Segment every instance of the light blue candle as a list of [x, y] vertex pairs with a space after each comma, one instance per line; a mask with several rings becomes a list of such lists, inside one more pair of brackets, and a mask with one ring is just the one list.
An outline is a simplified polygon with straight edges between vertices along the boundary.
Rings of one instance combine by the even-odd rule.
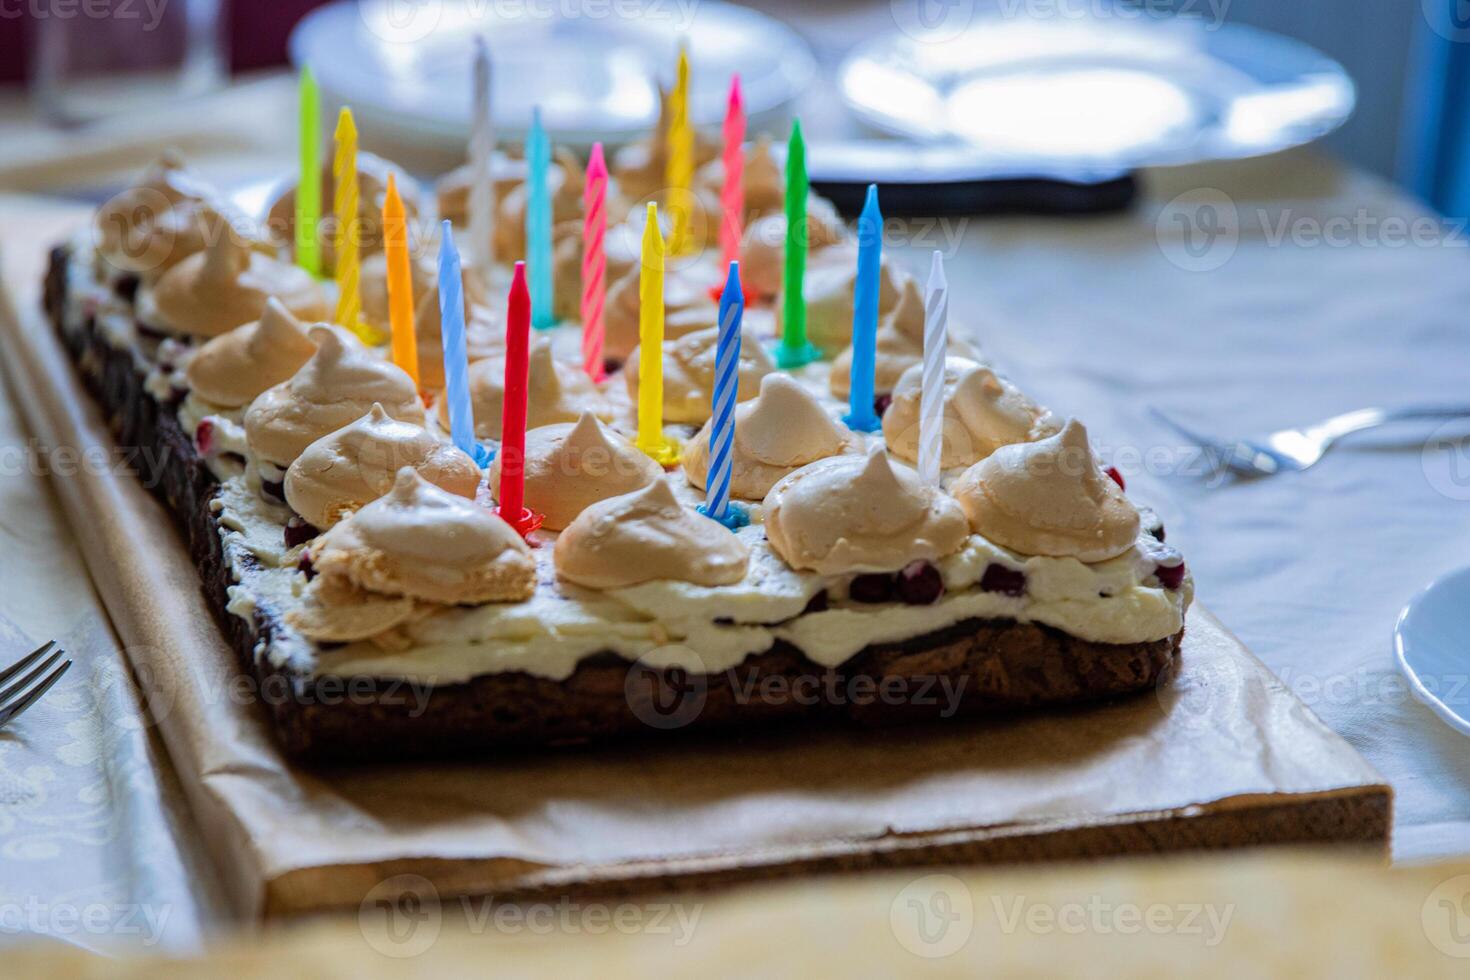
[[468, 367], [460, 256], [455, 245], [450, 221], [443, 220], [438, 272], [442, 346], [452, 443], [484, 466], [489, 462], [489, 454], [474, 438], [473, 413], [467, 376]]
[[706, 502], [697, 509], [733, 530], [748, 523], [748, 511], [729, 500], [735, 415], [738, 389], [744, 295], [739, 276], [738, 261], [731, 261], [718, 309], [718, 331], [709, 443], [710, 460], [706, 488]]
[[871, 183], [867, 190], [866, 201], [858, 221], [858, 254], [854, 296], [854, 313], [852, 335], [852, 355], [850, 361], [850, 411], [844, 420], [855, 431], [872, 432], [880, 429], [881, 421], [876, 413], [874, 385], [877, 329], [879, 313], [883, 217], [879, 208], [877, 186]]
[[533, 328], [546, 329], [556, 325], [553, 310], [552, 207], [548, 186], [548, 176], [551, 160], [550, 143], [542, 123], [539, 107], [534, 107], [526, 148], [528, 193], [526, 219], [527, 262], [529, 272]]

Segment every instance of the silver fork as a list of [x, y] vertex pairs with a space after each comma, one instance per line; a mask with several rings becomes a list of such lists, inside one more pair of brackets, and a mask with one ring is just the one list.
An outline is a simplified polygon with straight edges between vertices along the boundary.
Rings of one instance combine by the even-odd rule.
[[1446, 420], [1470, 417], [1470, 404], [1412, 406], [1394, 409], [1366, 408], [1342, 414], [1308, 426], [1284, 429], [1262, 436], [1232, 440], [1212, 438], [1189, 429], [1165, 415], [1157, 407], [1149, 410], [1154, 417], [1210, 454], [1214, 463], [1240, 476], [1257, 477], [1292, 471], [1302, 471], [1316, 464], [1336, 441], [1349, 434], [1396, 422]]
[[[56, 683], [72, 664], [70, 659], [60, 661], [66, 651], [58, 649], [51, 653], [56, 641], [48, 642], [0, 673], [0, 729], [4, 727], [34, 704]], [[11, 680], [21, 674], [18, 680]]]

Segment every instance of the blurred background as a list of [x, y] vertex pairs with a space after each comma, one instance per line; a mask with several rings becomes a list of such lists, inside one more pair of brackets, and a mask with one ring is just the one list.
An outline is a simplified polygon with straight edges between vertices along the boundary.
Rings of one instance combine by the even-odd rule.
[[[820, 119], [834, 101], [825, 97], [843, 61], [858, 46], [917, 24], [938, 30], [986, 16], [1027, 16], [1066, 21], [1111, 8], [1159, 21], [1174, 16], [1206, 24], [1256, 27], [1307, 44], [1341, 65], [1357, 85], [1352, 118], [1327, 136], [1325, 145], [1346, 162], [1394, 181], [1451, 215], [1470, 214], [1470, 182], [1463, 176], [1465, 100], [1453, 98], [1466, 75], [1455, 43], [1470, 33], [1457, 0], [1123, 0], [874, 0], [859, 2], [819, 0], [798, 5], [767, 0], [750, 4], [788, 25], [809, 45], [821, 74], [796, 110]], [[236, 77], [289, 63], [288, 41], [295, 26], [324, 0], [0, 0], [0, 82], [6, 95], [6, 119], [33, 111], [72, 125], [132, 100], [147, 101], [203, 92]], [[108, 67], [137, 67], [163, 59], [179, 67], [163, 91], [107, 84], [87, 90], [88, 63], [106, 59]], [[446, 0], [393, 0], [394, 16], [411, 18], [416, 10], [443, 8]], [[571, 0], [524, 0], [527, 11], [577, 11], [585, 5]], [[674, 12], [698, 12], [700, 0], [666, 0]], [[506, 5], [483, 0], [469, 10], [504, 10]], [[828, 124], [829, 135], [853, 135]]]

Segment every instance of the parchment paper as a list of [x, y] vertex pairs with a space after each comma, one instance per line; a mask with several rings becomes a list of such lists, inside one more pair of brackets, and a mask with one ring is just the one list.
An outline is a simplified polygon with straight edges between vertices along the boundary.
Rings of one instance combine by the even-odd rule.
[[[762, 875], [807, 868], [935, 861], [1031, 859], [1291, 840], [1384, 841], [1390, 792], [1370, 766], [1324, 726], [1205, 611], [1191, 611], [1181, 673], [1158, 691], [1100, 707], [1020, 715], [997, 721], [875, 731], [792, 732], [604, 747], [597, 751], [533, 753], [485, 764], [387, 766], [309, 773], [289, 767], [275, 748], [259, 707], [233, 690], [234, 662], [203, 601], [197, 575], [169, 516], [132, 476], [109, 467], [88, 467], [57, 481], [59, 495], [90, 549], [89, 568], [123, 639], [223, 876], [245, 916], [357, 905], [384, 877], [411, 871], [430, 880], [440, 894], [605, 890]], [[40, 441], [105, 455], [112, 441], [39, 308], [35, 257], [6, 267], [28, 278], [9, 282], [4, 361]]]

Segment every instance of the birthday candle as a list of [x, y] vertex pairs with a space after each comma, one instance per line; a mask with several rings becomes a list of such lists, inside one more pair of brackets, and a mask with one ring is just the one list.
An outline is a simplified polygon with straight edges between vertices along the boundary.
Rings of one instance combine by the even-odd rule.
[[729, 263], [729, 271], [720, 301], [718, 314], [719, 330], [717, 341], [710, 441], [710, 463], [708, 471], [707, 498], [703, 511], [709, 516], [730, 526], [737, 526], [745, 520], [735, 520], [729, 500], [734, 429], [734, 411], [737, 399], [741, 336], [744, 299], [736, 261]]
[[318, 86], [309, 67], [302, 67], [299, 84], [299, 159], [300, 167], [295, 204], [296, 254], [298, 265], [313, 276], [321, 276], [321, 254], [318, 232], [321, 210], [320, 137], [320, 103]]
[[723, 129], [723, 158], [724, 182], [721, 193], [722, 221], [720, 228], [720, 240], [723, 260], [727, 263], [738, 261], [742, 234], [744, 200], [743, 179], [744, 152], [743, 147], [746, 123], [739, 74], [732, 76], [727, 109]]
[[494, 189], [492, 163], [495, 141], [491, 111], [491, 72], [488, 49], [482, 36], [476, 36], [473, 69], [473, 110], [469, 151], [470, 167], [469, 221], [475, 256], [481, 269], [488, 274], [494, 261]]
[[417, 385], [419, 381], [410, 260], [409, 256], [406, 214], [396, 183], [394, 175], [389, 172], [383, 212], [384, 243], [387, 266], [387, 286], [393, 362], [409, 374]]
[[944, 397], [944, 381], [947, 339], [947, 287], [941, 253], [936, 249], [933, 256], [926, 292], [918, 464], [919, 475], [926, 484], [935, 487], [939, 485]]
[[595, 381], [603, 381], [605, 374], [603, 363], [604, 328], [604, 307], [606, 291], [605, 272], [606, 261], [604, 241], [606, 228], [605, 201], [608, 179], [602, 146], [599, 142], [594, 144], [588, 166], [584, 191], [584, 232], [582, 266], [581, 318], [583, 322], [582, 351], [585, 372]]
[[528, 292], [525, 263], [519, 260], [515, 265], [513, 279], [508, 298], [505, 371], [504, 378], [500, 459], [500, 484], [498, 490], [498, 514], [524, 535], [540, 525], [540, 516], [531, 513], [524, 505], [524, 453], [528, 392], [529, 339], [531, 318], [531, 297]]
[[361, 336], [364, 332], [360, 324], [359, 239], [357, 152], [357, 132], [350, 108], [342, 107], [335, 135], [336, 146], [333, 166], [334, 184], [334, 211], [337, 223], [337, 232], [335, 242], [338, 297], [335, 319], [337, 323], [352, 330]]
[[857, 431], [872, 432], [880, 428], [881, 422], [875, 411], [874, 386], [877, 323], [879, 314], [880, 278], [883, 224], [876, 184], [869, 184], [865, 204], [858, 221], [858, 248], [857, 269], [854, 293], [854, 310], [850, 372], [850, 410], [845, 420], [849, 427]]
[[658, 227], [656, 203], [649, 203], [642, 243], [639, 289], [640, 309], [638, 420], [637, 447], [663, 465], [672, 465], [677, 459], [677, 446], [663, 434], [663, 392], [662, 363], [664, 328], [664, 304], [663, 291], [665, 252], [664, 242]]
[[542, 124], [539, 107], [534, 107], [526, 148], [528, 172], [528, 199], [526, 215], [527, 261], [529, 266], [532, 325], [538, 329], [549, 329], [556, 323], [552, 308], [552, 207], [548, 189], [548, 173], [550, 166], [550, 143]]
[[689, 64], [687, 48], [681, 45], [675, 85], [670, 99], [671, 113], [668, 135], [668, 156], [666, 164], [666, 182], [668, 190], [668, 206], [672, 209], [673, 228], [668, 250], [677, 256], [687, 253], [690, 248], [689, 221], [692, 204], [691, 189], [694, 166], [694, 134], [689, 121], [688, 101], [689, 97]]
[[438, 274], [442, 340], [446, 385], [445, 396], [448, 402], [452, 443], [482, 465], [488, 462], [488, 453], [474, 440], [473, 413], [467, 375], [468, 367], [460, 257], [455, 245], [450, 221], [444, 220], [442, 226]]
[[782, 369], [799, 367], [817, 359], [818, 353], [808, 341], [806, 326], [806, 309], [803, 292], [808, 237], [806, 211], [808, 188], [803, 137], [799, 120], [793, 120], [787, 151], [785, 200], [786, 230], [783, 279], [782, 336], [776, 351], [777, 363]]

